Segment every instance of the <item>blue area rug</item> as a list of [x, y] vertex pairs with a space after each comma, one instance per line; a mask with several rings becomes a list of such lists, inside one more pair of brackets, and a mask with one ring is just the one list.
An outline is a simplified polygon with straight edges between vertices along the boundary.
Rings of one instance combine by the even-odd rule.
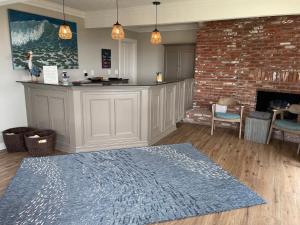
[[0, 201], [0, 218], [1, 224], [10, 225], [20, 224], [25, 225], [43, 224], [68, 225], [134, 225], [147, 224], [231, 210], [265, 203], [265, 201], [198, 151], [189, 144], [179, 144], [162, 146], [93, 152], [40, 158], [28, 158], [24, 159], [19, 170], [9, 186], [4, 196]]

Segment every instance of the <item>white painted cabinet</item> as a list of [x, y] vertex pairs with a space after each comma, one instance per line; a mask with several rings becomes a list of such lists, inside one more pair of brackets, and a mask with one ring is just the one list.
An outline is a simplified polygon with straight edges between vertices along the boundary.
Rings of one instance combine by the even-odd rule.
[[165, 92], [163, 86], [155, 86], [150, 89], [150, 103], [151, 103], [149, 107], [150, 115], [150, 139], [155, 141], [156, 140], [160, 137], [164, 130], [163, 118], [164, 116], [164, 96]]
[[186, 111], [192, 108], [193, 106], [193, 99], [194, 83], [194, 79], [188, 79], [184, 80], [184, 87], [185, 85], [184, 90], [185, 88], [184, 93], [184, 110]]
[[56, 131], [57, 137], [57, 142], [62, 146], [67, 146], [70, 144], [69, 127], [68, 115], [69, 111], [69, 106], [67, 98], [69, 93], [60, 89], [54, 89], [54, 91], [43, 90], [39, 89], [33, 89], [28, 95], [30, 96], [31, 107], [29, 108], [27, 104], [27, 112], [28, 122], [30, 126], [40, 129], [51, 129]]
[[118, 140], [119, 141], [122, 139], [126, 141], [129, 139], [132, 140], [139, 140], [140, 136], [140, 113], [139, 106], [140, 99], [139, 92], [125, 92], [121, 94], [112, 92], [105, 93], [89, 92], [82, 92], [83, 100], [83, 123], [85, 132], [84, 133], [84, 142], [89, 145], [96, 144], [103, 144], [108, 141]]
[[168, 83], [170, 84], [156, 86], [150, 89], [150, 131], [151, 143], [155, 143], [159, 140], [161, 136], [165, 136], [176, 129], [176, 117], [177, 87], [177, 83]]
[[166, 131], [174, 129], [175, 126], [176, 128], [176, 120], [175, 116], [176, 106], [175, 101], [176, 103], [176, 83], [170, 83], [165, 86], [165, 91], [164, 110], [164, 131]]
[[181, 81], [176, 84], [176, 93], [175, 112], [176, 122], [178, 122], [184, 119], [185, 113], [184, 105], [185, 93], [185, 82], [183, 81]]
[[25, 89], [28, 120], [29, 126], [45, 129], [54, 129], [57, 133], [57, 149], [68, 152], [79, 152], [108, 149], [146, 146], [154, 144], [167, 135], [176, 130], [176, 122], [180, 121], [184, 116], [186, 109], [192, 106], [192, 94], [193, 80], [189, 79], [184, 81], [157, 85], [145, 86], [65, 86], [46, 85], [31, 83], [24, 83]]

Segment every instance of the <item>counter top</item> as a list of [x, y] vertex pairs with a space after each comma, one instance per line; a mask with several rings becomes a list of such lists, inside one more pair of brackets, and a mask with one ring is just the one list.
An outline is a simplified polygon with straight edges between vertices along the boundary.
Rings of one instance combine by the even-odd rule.
[[71, 83], [67, 85], [63, 85], [62, 83], [56, 84], [48, 84], [41, 82], [23, 81], [18, 81], [16, 82], [26, 84], [45, 85], [55, 86], [66, 87], [95, 87], [99, 86], [104, 87], [117, 86], [121, 87], [119, 86], [155, 86], [178, 82], [182, 81], [184, 80], [176, 80], [174, 81], [168, 81], [160, 83], [154, 82], [137, 82], [121, 83], [117, 83], [111, 82], [103, 83], [85, 82], [87, 83], [76, 84], [76, 85]]

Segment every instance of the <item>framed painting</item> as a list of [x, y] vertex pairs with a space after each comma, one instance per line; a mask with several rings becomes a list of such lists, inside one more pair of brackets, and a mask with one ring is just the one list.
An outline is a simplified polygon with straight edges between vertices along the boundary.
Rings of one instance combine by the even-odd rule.
[[110, 69], [111, 67], [111, 49], [103, 49], [101, 50], [102, 60], [102, 68], [106, 69]]
[[26, 68], [27, 62], [26, 55], [30, 52], [32, 52], [32, 62], [36, 67], [41, 68], [44, 66], [56, 66], [60, 69], [76, 69], [79, 67], [78, 62], [77, 28], [76, 23], [67, 21], [66, 22], [71, 28], [73, 35], [72, 40], [62, 40], [58, 37], [59, 27], [63, 22], [62, 20], [40, 15], [8, 9], [8, 13], [10, 32], [11, 46], [13, 66], [14, 69], [22, 69]]

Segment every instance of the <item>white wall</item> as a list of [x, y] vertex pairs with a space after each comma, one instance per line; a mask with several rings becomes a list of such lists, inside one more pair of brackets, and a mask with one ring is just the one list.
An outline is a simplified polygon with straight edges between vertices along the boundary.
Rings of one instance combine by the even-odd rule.
[[[29, 79], [28, 73], [23, 70], [13, 70], [12, 65], [10, 43], [9, 29], [7, 13], [7, 9], [14, 9], [27, 12], [35, 13], [56, 18], [60, 18], [63, 16], [60, 13], [31, 6], [22, 4], [12, 4], [14, 5], [2, 6], [0, 8], [0, 90], [0, 131], [17, 126], [27, 126], [24, 90], [22, 85], [15, 82], [18, 80], [24, 80]], [[118, 69], [118, 42], [111, 39], [110, 34], [111, 28], [101, 29], [85, 29], [83, 19], [75, 17], [69, 16], [66, 18], [77, 23], [78, 37], [79, 69], [75, 70], [67, 70], [72, 80], [83, 79], [83, 70], [89, 71], [94, 70], [96, 75], [108, 75], [108, 70], [101, 70], [101, 48], [108, 48], [112, 50], [112, 63], [111, 76], [114, 76], [115, 69]], [[155, 72], [163, 72], [164, 68], [164, 45], [154, 46], [150, 44], [150, 33], [138, 33], [126, 31], [126, 38], [138, 39], [138, 81], [155, 81]], [[194, 43], [196, 38], [196, 30], [191, 31], [162, 32], [164, 44], [179, 43]], [[4, 148], [2, 137], [0, 134], [0, 149]]]
[[155, 72], [164, 72], [164, 44], [179, 44], [196, 43], [197, 30], [185, 30], [183, 31], [171, 31], [161, 32], [162, 38], [163, 40], [162, 45], [152, 45], [150, 42], [150, 37], [151, 33], [139, 33], [138, 38], [138, 81], [145, 81], [150, 82], [155, 81]]
[[[15, 82], [18, 80], [30, 79], [27, 72], [23, 70], [13, 70], [12, 66], [9, 29], [7, 13], [7, 9], [13, 9], [35, 13], [56, 18], [62, 18], [61, 14], [56, 12], [38, 8], [22, 4], [15, 4], [11, 5], [0, 7], [0, 88], [0, 131], [17, 126], [26, 126], [27, 124], [24, 90], [22, 85]], [[107, 75], [109, 71], [101, 69], [101, 48], [108, 48], [112, 50], [112, 67], [111, 71], [113, 75], [115, 69], [118, 69], [118, 42], [111, 39], [110, 35], [111, 29], [85, 29], [83, 20], [81, 18], [71, 17], [68, 16], [68, 20], [77, 22], [78, 36], [79, 66], [80, 68], [76, 70], [68, 70], [69, 75], [71, 76], [72, 80], [81, 79], [83, 78], [83, 71], [84, 69], [88, 71], [95, 70], [95, 75], [102, 74]], [[126, 31], [127, 38], [136, 38], [137, 35], [133, 32]], [[4, 148], [2, 137], [0, 134], [0, 149]]]

